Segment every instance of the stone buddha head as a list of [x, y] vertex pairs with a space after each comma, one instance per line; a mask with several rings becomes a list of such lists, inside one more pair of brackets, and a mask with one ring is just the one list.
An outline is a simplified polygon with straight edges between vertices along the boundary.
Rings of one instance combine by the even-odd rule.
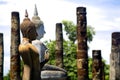
[[39, 40], [43, 37], [45, 33], [43, 21], [41, 21], [40, 16], [39, 18], [38, 13], [36, 5], [35, 4], [34, 15], [32, 18], [32, 21], [35, 25], [37, 33], [38, 34], [37, 39], [39, 39]]

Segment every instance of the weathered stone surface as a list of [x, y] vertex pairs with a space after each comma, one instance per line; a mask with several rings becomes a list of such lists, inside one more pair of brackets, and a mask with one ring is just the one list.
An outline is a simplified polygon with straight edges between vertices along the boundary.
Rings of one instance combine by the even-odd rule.
[[10, 80], [20, 80], [20, 71], [21, 73], [20, 68], [20, 58], [18, 49], [20, 42], [20, 25], [19, 12], [12, 12], [11, 17], [12, 15], [11, 20], [11, 43], [10, 52], [11, 50], [10, 59], [10, 63], [11, 61], [10, 66]]
[[56, 50], [55, 54], [56, 62], [56, 66], [63, 68], [63, 38], [62, 25], [61, 23], [57, 23], [56, 26]]
[[52, 80], [67, 80], [67, 71], [62, 68], [58, 67], [53, 65], [45, 64], [41, 72], [41, 79], [44, 80], [49, 80], [47, 79]]
[[92, 68], [92, 79], [95, 80], [102, 80], [102, 61], [101, 54], [101, 50], [93, 50], [92, 55], [93, 59]]
[[78, 7], [77, 10], [76, 15], [77, 13], [77, 44], [78, 42], [77, 51], [77, 65], [78, 73], [77, 71], [78, 75], [78, 80], [89, 80], [88, 75], [88, 60], [87, 45], [87, 36], [86, 32], [87, 34], [87, 29], [86, 24], [87, 26], [86, 15], [86, 8], [84, 7]]
[[63, 76], [63, 78], [67, 76], [63, 71], [53, 71], [45, 70], [47, 71], [42, 71], [41, 74], [42, 79], [43, 77], [46, 78], [62, 78]]
[[50, 71], [49, 70], [57, 71], [61, 71], [66, 73], [68, 72], [64, 69], [53, 65], [45, 64], [43, 68], [42, 67], [42, 71], [46, 70]]
[[112, 35], [112, 47], [110, 57], [110, 80], [120, 80], [120, 32], [113, 32]]
[[4, 59], [4, 48], [3, 41], [4, 43], [3, 38], [3, 33], [0, 33], [0, 80], [3, 80], [3, 71]]

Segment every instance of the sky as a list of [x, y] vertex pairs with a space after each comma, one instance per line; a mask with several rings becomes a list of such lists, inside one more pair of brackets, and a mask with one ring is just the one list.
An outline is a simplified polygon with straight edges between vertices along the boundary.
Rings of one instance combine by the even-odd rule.
[[[97, 0], [0, 0], [0, 33], [3, 33], [4, 35], [4, 75], [6, 75], [7, 74], [9, 69], [10, 69], [10, 52], [11, 28], [11, 12], [16, 11], [18, 11], [20, 15], [20, 23], [21, 23], [24, 17], [25, 9], [27, 9], [29, 16], [30, 20], [32, 18], [34, 10], [34, 6], [35, 4], [37, 5], [38, 13], [41, 19], [44, 23], [46, 33], [42, 41], [49, 40], [55, 40], [55, 27], [56, 23], [60, 23], [63, 20], [68, 20], [73, 21], [76, 25], [76, 8], [79, 7], [86, 7], [87, 15], [87, 24], [95, 28], [96, 34], [93, 39], [93, 41], [89, 44], [90, 48], [88, 53], [90, 57], [91, 55], [92, 57], [92, 50], [101, 50], [103, 60], [104, 58], [109, 65], [109, 58], [111, 51], [111, 36], [112, 32], [119, 32], [120, 30], [120, 9], [119, 11], [120, 4], [119, 6], [120, 2], [119, 0]], [[65, 34], [64, 32], [64, 37], [66, 37]]]

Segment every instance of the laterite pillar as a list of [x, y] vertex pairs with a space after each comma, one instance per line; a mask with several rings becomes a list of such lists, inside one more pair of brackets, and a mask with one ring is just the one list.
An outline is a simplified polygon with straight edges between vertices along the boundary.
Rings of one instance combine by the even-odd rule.
[[89, 80], [88, 75], [88, 60], [87, 45], [87, 27], [86, 12], [86, 8], [84, 7], [78, 7], [77, 10], [76, 15], [77, 13], [77, 45], [78, 43], [77, 48], [77, 68], [78, 80]]
[[17, 12], [12, 12], [11, 17], [11, 39], [10, 54], [10, 80], [20, 80], [20, 71], [21, 73], [20, 68], [20, 58], [18, 49], [20, 42], [20, 22], [19, 13]]
[[62, 25], [61, 23], [57, 23], [56, 26], [56, 54], [55, 52], [56, 58], [56, 66], [63, 68], [63, 38]]

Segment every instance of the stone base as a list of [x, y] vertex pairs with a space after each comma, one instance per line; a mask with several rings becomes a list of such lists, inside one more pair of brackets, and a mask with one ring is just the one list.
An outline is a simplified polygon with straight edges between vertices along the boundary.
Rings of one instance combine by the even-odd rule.
[[43, 80], [67, 80], [67, 78], [46, 78], [44, 79], [40, 79]]
[[44, 70], [46, 71], [41, 71], [41, 79], [44, 80], [67, 80], [67, 73], [66, 73], [62, 71], [56, 71]]

